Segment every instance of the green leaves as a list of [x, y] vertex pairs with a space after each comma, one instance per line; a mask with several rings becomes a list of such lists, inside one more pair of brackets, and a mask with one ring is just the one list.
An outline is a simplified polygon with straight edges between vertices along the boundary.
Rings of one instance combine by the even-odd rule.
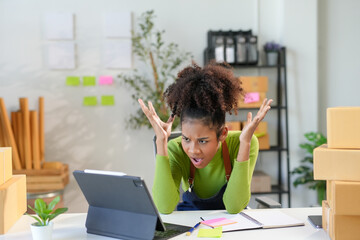
[[[180, 51], [179, 46], [173, 42], [166, 44], [164, 40], [165, 30], [156, 30], [154, 24], [155, 15], [153, 10], [143, 12], [138, 20], [137, 31], [133, 31], [132, 44], [132, 50], [137, 59], [143, 63], [129, 75], [121, 74], [118, 76], [127, 87], [131, 90], [131, 95], [134, 103], [140, 109], [130, 116], [127, 121], [127, 127], [138, 129], [144, 126], [151, 128], [151, 126], [145, 115], [141, 110], [136, 99], [141, 98], [144, 102], [151, 101], [155, 109], [159, 116], [163, 121], [167, 121], [170, 115], [170, 110], [165, 105], [162, 94], [169, 85], [175, 81], [178, 69], [185, 61], [189, 65], [192, 57], [189, 52]], [[176, 128], [178, 121], [173, 123], [173, 128]]]
[[37, 215], [37, 216], [30, 215], [26, 213], [26, 215], [28, 215], [33, 218], [37, 221], [37, 225], [44, 226], [48, 225], [49, 222], [57, 216], [67, 211], [69, 209], [67, 208], [59, 208], [55, 210], [53, 210], [60, 200], [60, 196], [58, 196], [52, 200], [49, 204], [49, 205], [46, 204], [43, 199], [36, 199], [34, 204], [34, 208], [29, 205], [28, 206], [30, 209], [34, 211]]
[[322, 134], [318, 132], [311, 132], [303, 134], [308, 142], [300, 144], [300, 148], [305, 149], [307, 154], [301, 161], [302, 164], [291, 171], [291, 175], [300, 175], [294, 180], [293, 185], [296, 187], [303, 184], [307, 184], [310, 189], [319, 190], [324, 190], [326, 187], [326, 181], [314, 180], [313, 175], [313, 153], [314, 149], [327, 142], [326, 137]]

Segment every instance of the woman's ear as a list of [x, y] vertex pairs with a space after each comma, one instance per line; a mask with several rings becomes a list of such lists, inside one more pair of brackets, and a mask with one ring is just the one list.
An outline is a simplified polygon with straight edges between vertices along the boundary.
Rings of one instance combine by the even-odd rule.
[[221, 133], [219, 137], [219, 141], [223, 142], [223, 140], [224, 142], [228, 134], [228, 127], [226, 126], [225, 125], [221, 131]]

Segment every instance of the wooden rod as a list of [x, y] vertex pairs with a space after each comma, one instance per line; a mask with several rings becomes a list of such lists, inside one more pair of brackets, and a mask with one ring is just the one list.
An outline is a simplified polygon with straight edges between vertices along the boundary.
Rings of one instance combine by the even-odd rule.
[[13, 169], [18, 170], [22, 169], [21, 168], [20, 160], [19, 157], [17, 147], [11, 126], [10, 121], [8, 117], [8, 114], [6, 109], [5, 104], [2, 98], [0, 98], [0, 117], [1, 115], [3, 126], [4, 124], [6, 138], [7, 138], [10, 143], [10, 147], [12, 147]]
[[32, 163], [31, 146], [30, 127], [30, 119], [28, 105], [28, 99], [26, 98], [20, 98], [20, 106], [23, 117], [22, 122], [24, 133], [24, 140], [25, 160], [25, 168], [28, 170], [32, 169]]
[[2, 122], [2, 118], [0, 114], [0, 147], [6, 147], [7, 144], [6, 143], [5, 128], [4, 124]]
[[16, 112], [11, 112], [11, 124], [15, 140], [15, 141], [17, 145], [17, 147], [19, 146], [18, 143], [18, 131], [16, 121]]
[[41, 162], [44, 162], [45, 160], [45, 143], [44, 138], [45, 140], [44, 127], [44, 97], [40, 97], [39, 100], [39, 129], [40, 153], [40, 158]]
[[19, 110], [16, 114], [16, 121], [18, 132], [18, 140], [19, 138], [18, 145], [18, 149], [21, 165], [24, 170], [25, 168], [25, 158], [24, 141], [24, 134], [22, 122], [22, 114]]
[[37, 112], [35, 111], [30, 111], [30, 118], [31, 128], [31, 132], [32, 142], [31, 140], [32, 146], [32, 156], [34, 167], [34, 169], [39, 169], [41, 168], [40, 159], [39, 137], [39, 130], [38, 123]]
[[0, 147], [6, 147], [7, 144], [6, 143], [5, 128], [5, 127], [3, 123], [2, 117], [0, 114]]

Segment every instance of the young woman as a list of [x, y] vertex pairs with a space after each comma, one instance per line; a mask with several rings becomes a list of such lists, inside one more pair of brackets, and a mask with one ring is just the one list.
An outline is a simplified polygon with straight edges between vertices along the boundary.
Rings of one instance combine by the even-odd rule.
[[[225, 124], [225, 113], [237, 112], [237, 102], [243, 91], [239, 81], [229, 68], [212, 63], [202, 68], [194, 64], [179, 72], [176, 82], [169, 86], [163, 95], [165, 100], [172, 111], [172, 116], [164, 123], [157, 115], [151, 101], [147, 107], [140, 98], [139, 103], [155, 131], [157, 148], [155, 176], [153, 190], [153, 198], [159, 211], [166, 214], [171, 213], [177, 205], [177, 210], [200, 210], [225, 209], [230, 213], [238, 213], [246, 207], [250, 199], [250, 185], [259, 150], [258, 141], [253, 134], [260, 121], [264, 118], [270, 107], [272, 100], [265, 99], [254, 119], [250, 111], [247, 115], [247, 124], [242, 131], [229, 131]], [[182, 136], [167, 142], [175, 116], [180, 117]], [[183, 181], [183, 202], [179, 203], [179, 188], [181, 180]]]

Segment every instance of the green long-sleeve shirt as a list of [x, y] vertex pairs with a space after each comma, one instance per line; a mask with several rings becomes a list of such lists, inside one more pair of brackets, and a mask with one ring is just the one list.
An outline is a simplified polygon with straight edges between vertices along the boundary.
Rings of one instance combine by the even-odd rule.
[[[183, 190], [187, 191], [189, 187], [188, 180], [190, 172], [190, 160], [182, 148], [181, 141], [182, 136], [168, 142], [168, 156], [164, 156], [156, 155], [156, 161], [155, 176], [153, 188], [153, 196], [155, 204], [160, 212], [166, 214], [171, 213], [175, 208], [179, 201], [179, 189], [181, 178], [183, 182]], [[249, 159], [243, 162], [236, 161], [239, 149], [240, 141], [239, 142], [240, 131], [229, 131], [226, 141], [229, 150], [230, 158], [232, 165], [232, 173], [223, 197], [223, 201], [226, 209], [229, 213], [238, 213], [246, 207], [250, 199], [251, 194], [250, 187], [252, 176], [258, 155], [259, 147], [257, 138], [253, 136], [251, 141]], [[214, 196], [222, 187], [226, 182], [222, 153], [222, 144], [211, 161], [205, 168], [200, 169], [196, 169], [195, 173], [193, 191], [201, 198], [208, 198]]]

